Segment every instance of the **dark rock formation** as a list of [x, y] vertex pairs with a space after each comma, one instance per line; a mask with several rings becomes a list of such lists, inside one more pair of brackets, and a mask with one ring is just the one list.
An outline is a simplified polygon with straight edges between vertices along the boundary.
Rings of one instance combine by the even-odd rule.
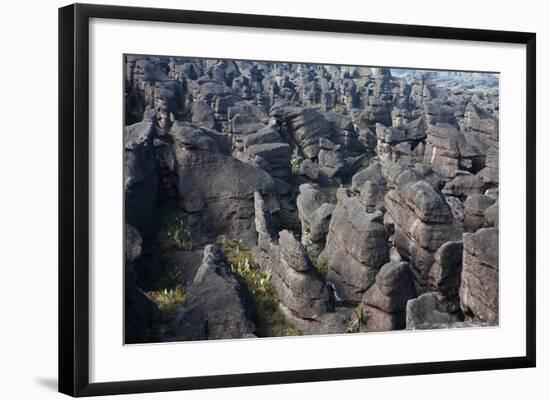
[[275, 288], [282, 305], [288, 309], [292, 315], [299, 319], [318, 320], [322, 314], [334, 311], [334, 298], [328, 288], [318, 275], [310, 261], [305, 249], [290, 231], [283, 230], [278, 234], [278, 241], [271, 241], [272, 237], [269, 216], [262, 207], [262, 200], [258, 193], [256, 197], [256, 209], [259, 213], [256, 217], [256, 227], [259, 239], [258, 248], [255, 254], [255, 259], [264, 271], [272, 273], [270, 281]]
[[496, 202], [494, 199], [486, 195], [478, 194], [475, 194], [468, 196], [464, 203], [465, 212], [464, 225], [465, 231], [474, 232], [480, 228], [484, 227], [486, 223], [485, 220], [485, 211]]
[[330, 223], [325, 247], [319, 258], [327, 261], [329, 266], [327, 280], [334, 284], [338, 296], [347, 300], [359, 302], [363, 294], [373, 283], [379, 268], [385, 263], [389, 261], [389, 248], [385, 238], [385, 234], [381, 212], [369, 214], [358, 198], [352, 197], [346, 189], [340, 188], [337, 193], [337, 202]]
[[376, 162], [371, 164], [367, 168], [356, 173], [352, 178], [352, 190], [360, 192], [360, 200], [365, 206], [367, 211], [370, 213], [383, 208], [384, 198], [387, 191], [387, 184], [382, 172], [381, 164]]
[[220, 151], [221, 146], [218, 139], [208, 131], [183, 124], [176, 124], [171, 132], [175, 142], [175, 155], [178, 180], [179, 201], [181, 209], [190, 214], [190, 224], [195, 232], [199, 232], [211, 240], [222, 234], [255, 242], [254, 213], [254, 192], [258, 191], [268, 196], [275, 194], [275, 183], [270, 175], [261, 169], [240, 161], [231, 156]]
[[[495, 74], [304, 64], [150, 56], [125, 56], [124, 198], [125, 232], [126, 340], [132, 342], [243, 337], [277, 332], [311, 334], [384, 330], [484, 326], [498, 323], [499, 78]], [[245, 247], [254, 258], [254, 272], [230, 269], [218, 248], [205, 245], [217, 242]], [[179, 289], [188, 296], [175, 314], [168, 314], [158, 294], [165, 289]], [[254, 312], [254, 302], [260, 311], [267, 301], [283, 331], [268, 329]], [[254, 273], [268, 280], [271, 300], [262, 299], [252, 283]], [[226, 248], [232, 264], [240, 256]]]
[[192, 283], [188, 288], [186, 305], [178, 312], [175, 323], [175, 337], [181, 340], [213, 339], [254, 337], [255, 326], [251, 319], [254, 312], [254, 307], [245, 285], [238, 275], [231, 273], [224, 254], [221, 249], [213, 245], [207, 245], [204, 250], [203, 260], [196, 274]]
[[441, 245], [434, 255], [434, 262], [429, 272], [428, 287], [442, 295], [447, 302], [452, 305], [453, 311], [458, 310], [459, 306], [458, 292], [461, 284], [463, 244], [461, 241], [449, 241]]
[[329, 138], [331, 134], [331, 124], [326, 119], [322, 113], [314, 109], [305, 108], [289, 105], [283, 105], [279, 106], [275, 105], [271, 111], [271, 116], [275, 118], [285, 129], [282, 136], [287, 137], [291, 144], [298, 147], [306, 158], [316, 158], [321, 150], [319, 143], [319, 139], [324, 138]]
[[366, 331], [385, 331], [405, 328], [405, 318], [404, 311], [408, 300], [416, 296], [416, 292], [413, 277], [408, 264], [405, 262], [389, 262], [382, 267], [376, 276], [375, 282], [365, 293], [362, 299], [361, 306], [366, 312]]
[[444, 242], [460, 239], [461, 233], [460, 227], [456, 225], [450, 208], [441, 193], [424, 180], [407, 182], [395, 189], [390, 190], [386, 195], [385, 200], [386, 207], [395, 225], [394, 243], [399, 253], [409, 259], [420, 291], [426, 286], [430, 270], [435, 260], [433, 255]]
[[124, 179], [125, 201], [125, 216], [126, 222], [137, 228], [141, 232], [148, 232], [151, 228], [151, 224], [154, 224], [155, 212], [158, 207], [158, 167], [153, 146], [155, 131], [154, 120], [146, 119], [141, 122], [125, 127], [124, 132]]

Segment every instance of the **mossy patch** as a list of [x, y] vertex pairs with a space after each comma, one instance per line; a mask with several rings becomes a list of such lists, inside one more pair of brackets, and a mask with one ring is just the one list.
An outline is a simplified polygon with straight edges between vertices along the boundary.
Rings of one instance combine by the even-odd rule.
[[325, 258], [320, 258], [316, 260], [318, 261], [313, 262], [314, 266], [319, 274], [319, 275], [325, 279], [328, 273], [328, 262]]

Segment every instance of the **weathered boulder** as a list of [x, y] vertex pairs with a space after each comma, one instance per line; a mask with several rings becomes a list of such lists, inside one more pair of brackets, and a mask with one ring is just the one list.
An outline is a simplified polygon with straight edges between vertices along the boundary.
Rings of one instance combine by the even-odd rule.
[[453, 313], [460, 308], [458, 294], [461, 282], [463, 243], [460, 241], [449, 241], [441, 245], [434, 255], [434, 262], [430, 270], [428, 280], [428, 286], [429, 290], [434, 291], [440, 294], [446, 304]]
[[490, 146], [487, 151], [485, 159], [485, 166], [478, 174], [490, 185], [498, 185], [499, 181], [499, 151], [498, 146]]
[[428, 125], [428, 133], [424, 155], [424, 162], [432, 165], [433, 169], [444, 176], [450, 178], [454, 178], [457, 171], [465, 167], [473, 167], [472, 159], [482, 155], [481, 151], [474, 148], [469, 144], [464, 135], [456, 126], [445, 123], [437, 123], [437, 125]]
[[460, 226], [455, 223], [451, 210], [442, 194], [424, 180], [408, 182], [400, 187], [389, 191], [385, 197], [385, 206], [395, 225], [394, 244], [398, 251], [409, 260], [416, 279], [419, 291], [426, 286], [430, 270], [434, 261], [433, 253], [445, 242], [459, 239], [461, 234]]
[[310, 257], [315, 260], [324, 248], [327, 235], [332, 214], [334, 210], [334, 205], [328, 201], [330, 200], [311, 184], [302, 184], [299, 188], [300, 192], [296, 201], [302, 229], [302, 233], [301, 242], [306, 249]]
[[474, 175], [470, 173], [457, 171], [457, 175], [452, 180], [447, 182], [443, 188], [442, 193], [449, 196], [457, 197], [463, 200], [470, 195], [475, 194], [483, 194], [486, 189], [486, 185], [482, 178], [478, 175]]
[[243, 280], [236, 274], [231, 272], [223, 251], [215, 245], [207, 245], [204, 249], [203, 259], [192, 283], [187, 290], [186, 304], [178, 311], [175, 323], [175, 337], [180, 340], [208, 339], [241, 338], [254, 337], [255, 326], [252, 320], [254, 309], [252, 301]]
[[350, 155], [359, 155], [364, 149], [363, 145], [359, 141], [359, 139], [354, 127], [351, 117], [338, 113], [332, 112], [324, 113], [325, 118], [332, 124], [332, 130], [335, 142], [341, 146], [344, 153]]
[[263, 169], [275, 177], [284, 178], [289, 176], [291, 172], [290, 166], [291, 150], [290, 145], [278, 142], [280, 143], [267, 143], [251, 145], [245, 148], [245, 152], [250, 160], [259, 167]]
[[375, 282], [365, 293], [362, 299], [360, 307], [366, 312], [366, 331], [385, 331], [405, 328], [405, 318], [404, 311], [408, 300], [416, 296], [415, 286], [413, 276], [407, 262], [389, 262], [382, 267], [376, 276]]
[[319, 139], [331, 137], [331, 125], [320, 111], [310, 108], [297, 107], [286, 104], [279, 106], [275, 104], [271, 111], [271, 116], [278, 120], [280, 125], [285, 127], [282, 134], [288, 137], [292, 143], [299, 147], [304, 156], [311, 159], [317, 157], [320, 150]]
[[278, 241], [274, 240], [269, 233], [273, 230], [269, 225], [269, 219], [265, 210], [261, 207], [262, 200], [260, 196], [256, 196], [256, 208], [260, 213], [256, 220], [259, 240], [258, 247], [254, 252], [254, 258], [263, 271], [271, 273], [270, 282], [274, 287], [281, 303], [298, 319], [316, 320], [323, 314], [334, 311], [334, 296], [317, 273], [310, 260], [305, 249], [290, 231], [284, 230], [279, 233]]
[[[159, 135], [162, 135], [170, 129], [171, 123], [170, 115], [176, 115], [183, 110], [183, 101], [185, 90], [181, 81], [171, 79], [164, 70], [159, 60], [147, 59], [138, 59], [134, 56], [126, 56], [128, 59], [126, 75], [127, 93], [128, 93], [127, 100], [131, 99], [129, 106], [134, 106], [134, 109], [141, 110], [146, 107], [150, 108], [154, 116]], [[134, 102], [138, 104], [131, 104]]]
[[427, 329], [447, 327], [459, 321], [457, 317], [447, 312], [444, 306], [433, 293], [425, 293], [419, 297], [408, 301], [406, 307], [406, 329]]
[[367, 211], [371, 213], [377, 210], [382, 209], [385, 195], [387, 191], [387, 184], [382, 172], [382, 168], [380, 163], [376, 162], [371, 164], [365, 169], [361, 170], [352, 177], [352, 190], [360, 192], [360, 200], [365, 206]]
[[408, 300], [415, 297], [416, 293], [412, 274], [407, 262], [389, 262], [382, 267], [376, 276], [375, 284], [370, 287], [364, 295], [361, 303], [373, 306], [386, 312], [393, 313], [400, 312], [404, 310]]
[[213, 128], [215, 121], [214, 112], [208, 104], [204, 101], [197, 101], [192, 103], [191, 110], [191, 121], [194, 123], [200, 123], [207, 126]]
[[485, 211], [496, 202], [495, 199], [483, 194], [474, 194], [467, 197], [464, 203], [465, 212], [464, 225], [465, 231], [474, 232], [485, 226]]
[[367, 106], [362, 113], [360, 118], [369, 129], [374, 132], [376, 128], [377, 122], [386, 126], [390, 126], [392, 122], [391, 113], [391, 109], [387, 103], [383, 101], [375, 101]]
[[453, 217], [458, 224], [463, 223], [465, 217], [465, 213], [464, 206], [460, 199], [456, 197], [452, 196], [446, 196], [445, 199], [451, 210]]
[[341, 188], [337, 192], [337, 202], [330, 223], [325, 248], [318, 258], [326, 260], [329, 267], [327, 280], [333, 283], [339, 297], [352, 301], [359, 302], [364, 292], [373, 284], [379, 268], [385, 263], [389, 261], [389, 248], [385, 238], [385, 231], [382, 222], [382, 213], [378, 212], [369, 214], [358, 198], [352, 197], [347, 189]]
[[460, 298], [462, 310], [468, 319], [485, 322], [492, 324], [498, 324], [499, 306], [499, 280], [498, 241], [498, 228], [483, 228], [472, 234], [464, 234], [463, 239], [464, 243], [463, 264], [461, 277]]

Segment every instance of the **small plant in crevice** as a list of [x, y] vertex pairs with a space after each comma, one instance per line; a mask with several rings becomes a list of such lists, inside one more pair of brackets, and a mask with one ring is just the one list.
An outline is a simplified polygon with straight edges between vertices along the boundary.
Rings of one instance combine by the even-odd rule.
[[319, 274], [322, 276], [320, 277], [326, 278], [326, 277], [328, 273], [328, 262], [325, 258], [320, 258], [316, 260], [318, 261], [313, 262], [314, 266]]
[[346, 114], [347, 111], [345, 105], [339, 103], [334, 106], [333, 111], [340, 114]]
[[192, 250], [194, 245], [192, 233], [184, 218], [180, 216], [173, 218], [170, 223], [164, 226], [161, 230], [161, 234], [160, 238], [161, 244], [161, 253], [165, 254], [172, 250], [183, 250], [188, 251]]
[[160, 322], [165, 324], [169, 324], [173, 321], [175, 314], [180, 307], [185, 303], [186, 295], [185, 289], [182, 285], [178, 285], [173, 288], [165, 288], [149, 292], [148, 295], [152, 302], [157, 306], [161, 313]]
[[291, 170], [292, 174], [297, 175], [299, 171], [299, 164], [296, 158], [291, 158], [290, 161]]
[[270, 282], [272, 275], [271, 271], [263, 272], [260, 267], [254, 260], [250, 251], [242, 240], [233, 240], [223, 236], [218, 238], [218, 243], [224, 251], [231, 271], [237, 274], [243, 278], [250, 293], [256, 308], [255, 322], [257, 327], [257, 335], [261, 337], [284, 336], [294, 336], [300, 334], [286, 319], [280, 309], [276, 291]]
[[353, 311], [354, 316], [347, 329], [347, 333], [363, 333], [367, 331], [366, 327], [367, 323], [367, 316], [362, 308], [358, 308]]

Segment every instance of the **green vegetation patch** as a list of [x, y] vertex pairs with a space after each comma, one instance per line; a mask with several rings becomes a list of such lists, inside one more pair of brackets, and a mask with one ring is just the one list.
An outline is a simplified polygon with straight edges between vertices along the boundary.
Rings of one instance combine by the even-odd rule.
[[166, 204], [161, 207], [161, 223], [158, 237], [160, 246], [160, 251], [161, 257], [166, 257], [171, 251], [182, 250], [189, 251], [193, 249], [194, 243], [193, 236], [185, 215], [182, 210], [173, 205]]
[[256, 309], [255, 321], [257, 328], [256, 334], [260, 337], [289, 336], [295, 336], [300, 335], [299, 331], [292, 326], [285, 318], [280, 308], [275, 289], [269, 282], [271, 276], [271, 272], [265, 273], [261, 271], [260, 267], [253, 259], [251, 253], [242, 240], [233, 240], [222, 236], [218, 239], [218, 243], [223, 249], [226, 255], [232, 271], [240, 275], [244, 280], [253, 299]]
[[169, 324], [173, 321], [177, 310], [185, 303], [186, 297], [186, 293], [184, 288], [182, 285], [178, 285], [173, 288], [165, 288], [148, 292], [148, 297], [153, 301], [160, 311], [160, 323]]
[[316, 260], [318, 261], [313, 262], [314, 266], [319, 274], [325, 279], [328, 273], [328, 262], [325, 258], [320, 258]]
[[296, 159], [295, 158], [291, 158], [290, 161], [291, 170], [292, 174], [297, 175], [299, 171], [299, 165]]

